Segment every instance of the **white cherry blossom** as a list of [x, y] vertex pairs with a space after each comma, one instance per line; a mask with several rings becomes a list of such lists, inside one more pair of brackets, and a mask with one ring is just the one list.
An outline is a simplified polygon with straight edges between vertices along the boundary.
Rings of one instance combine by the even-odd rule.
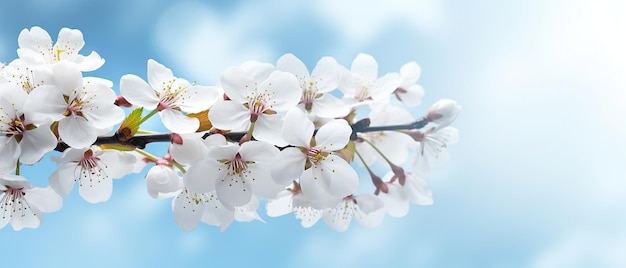
[[55, 148], [57, 144], [57, 139], [51, 131], [49, 124], [35, 124], [23, 114], [24, 105], [28, 96], [27, 93], [16, 85], [5, 83], [0, 85], [0, 160], [0, 171], [9, 171], [15, 168], [18, 160], [22, 163], [27, 164], [33, 164], [40, 160], [44, 154]]
[[410, 202], [419, 205], [429, 205], [433, 204], [432, 193], [426, 182], [422, 178], [411, 173], [406, 173], [404, 185], [401, 184], [400, 181], [393, 179], [394, 173], [389, 172], [384, 178], [388, 190], [386, 193], [381, 191], [377, 195], [385, 204], [385, 209], [388, 214], [393, 217], [403, 217], [408, 214]]
[[52, 67], [54, 74], [54, 85], [44, 85], [36, 88], [30, 93], [25, 105], [25, 116], [37, 123], [49, 123], [53, 121], [58, 121], [58, 129], [60, 137], [67, 145], [76, 148], [86, 148], [93, 144], [97, 137], [99, 129], [106, 129], [122, 121], [124, 117], [124, 111], [113, 103], [117, 97], [111, 88], [112, 83], [107, 80], [96, 78], [83, 78], [81, 72], [74, 66], [62, 62], [56, 64]]
[[436, 123], [437, 125], [436, 129], [444, 128], [450, 125], [456, 118], [460, 112], [461, 107], [456, 101], [448, 99], [443, 99], [438, 101], [429, 108], [428, 112], [425, 117], [432, 122]]
[[5, 227], [10, 222], [14, 230], [20, 230], [24, 228], [37, 228], [41, 223], [43, 219], [42, 212], [53, 212], [59, 210], [62, 206], [63, 200], [56, 192], [49, 188], [32, 187], [29, 183], [27, 179], [21, 176], [5, 174], [0, 174], [0, 229]]
[[272, 176], [279, 185], [287, 185], [293, 180], [298, 178], [303, 192], [315, 200], [324, 200], [327, 195], [335, 197], [344, 197], [354, 193], [358, 185], [358, 176], [352, 167], [342, 158], [332, 152], [344, 148], [348, 142], [352, 130], [346, 121], [342, 119], [336, 119], [324, 125], [314, 134], [315, 129], [312, 123], [300, 109], [292, 109], [287, 113], [284, 126], [282, 131], [284, 140], [295, 147], [284, 148], [276, 157], [271, 166]]
[[[409, 157], [409, 151], [416, 148], [414, 140], [409, 136], [403, 133], [395, 131], [377, 131], [359, 134], [361, 141], [357, 140], [356, 145], [356, 149], [361, 155], [367, 165], [372, 165], [377, 159], [379, 163], [386, 164], [382, 156], [374, 148], [374, 146], [390, 161], [394, 164], [399, 165], [403, 164]], [[376, 107], [369, 113], [370, 126], [380, 126], [405, 124], [415, 121], [409, 112], [399, 107], [391, 105], [387, 103]], [[365, 138], [368, 142], [362, 140]]]
[[183, 186], [182, 179], [174, 169], [170, 166], [165, 164], [161, 164], [157, 163], [157, 164], [149, 169], [145, 176], [146, 182], [147, 191], [149, 195], [153, 198], [161, 199], [170, 197], [182, 189]]
[[338, 65], [335, 59], [331, 57], [324, 57], [320, 59], [314, 69], [310, 74], [305, 64], [292, 54], [290, 53], [284, 55], [278, 59], [277, 65], [277, 69], [294, 74], [298, 78], [302, 92], [299, 107], [306, 111], [310, 114], [324, 118], [335, 118], [345, 116], [350, 112], [349, 108], [340, 99], [328, 93], [337, 88], [339, 78]]
[[[313, 202], [304, 195], [301, 190], [299, 184], [295, 183], [287, 189], [280, 192], [276, 197], [267, 201], [266, 205], [267, 215], [271, 217], [279, 217], [293, 212], [297, 220], [300, 220], [302, 227], [307, 228], [311, 227], [318, 222], [322, 215], [323, 210], [312, 207]], [[335, 198], [334, 205], [338, 202]]]
[[448, 145], [458, 142], [459, 138], [459, 134], [457, 129], [453, 127], [447, 127], [440, 129], [433, 127], [424, 132], [418, 131], [417, 130], [406, 132], [419, 142], [419, 149], [414, 153], [412, 165], [417, 174], [424, 177], [428, 177], [432, 167], [439, 167], [449, 159], [448, 149]]
[[221, 202], [228, 207], [242, 206], [250, 202], [253, 194], [268, 198], [274, 197], [282, 188], [273, 181], [269, 169], [270, 164], [279, 150], [271, 144], [259, 141], [249, 141], [240, 145], [232, 144], [221, 146], [216, 146], [209, 149], [207, 158], [192, 165], [184, 176], [185, 186], [196, 193], [206, 193], [215, 190]]
[[112, 178], [122, 178], [132, 172], [137, 158], [131, 154], [114, 150], [100, 150], [96, 145], [89, 148], [81, 149], [67, 148], [60, 157], [53, 157], [53, 160], [60, 164], [65, 163], [61, 166], [50, 176], [49, 181], [51, 187], [63, 197], [67, 197], [77, 181], [79, 185], [78, 191], [81, 197], [85, 200], [91, 203], [97, 203], [106, 201], [111, 197], [113, 186]]
[[187, 117], [184, 113], [195, 113], [207, 110], [215, 103], [220, 96], [218, 90], [210, 86], [204, 86], [192, 85], [186, 79], [177, 78], [173, 75], [172, 70], [159, 63], [151, 59], [148, 62], [148, 82], [147, 82], [135, 75], [129, 74], [122, 76], [120, 83], [120, 91], [127, 101], [134, 105], [142, 107], [149, 110], [158, 110], [162, 121], [166, 128], [171, 131], [177, 133], [191, 133], [196, 131], [199, 126], [199, 121], [195, 118]]
[[301, 92], [298, 80], [293, 74], [280, 71], [274, 71], [264, 80], [259, 79], [262, 75], [253, 76], [254, 72], [238, 67], [231, 67], [222, 75], [221, 84], [229, 100], [215, 104], [209, 113], [209, 118], [215, 128], [229, 130], [245, 128], [255, 139], [268, 142], [279, 146], [286, 145], [280, 138], [280, 131], [282, 124], [281, 115], [276, 113], [284, 112], [296, 106], [300, 99]]
[[416, 106], [420, 104], [422, 99], [424, 95], [424, 91], [423, 87], [417, 84], [421, 74], [421, 69], [419, 65], [415, 62], [409, 62], [402, 66], [400, 70], [400, 74], [401, 82], [398, 87], [394, 92], [396, 98], [402, 103], [408, 106]]
[[389, 73], [378, 78], [378, 65], [375, 59], [369, 55], [361, 53], [353, 60], [350, 71], [344, 69], [339, 86], [339, 88], [344, 94], [344, 100], [348, 105], [355, 106], [389, 100], [389, 96], [395, 91], [400, 84], [401, 80], [400, 75], [396, 73]]
[[81, 31], [75, 29], [63, 28], [59, 32], [57, 40], [54, 46], [49, 33], [39, 27], [35, 26], [29, 30], [25, 29], [20, 32], [18, 39], [19, 48], [17, 52], [20, 58], [26, 65], [35, 66], [50, 64], [62, 61], [74, 64], [82, 71], [92, 71], [98, 69], [104, 64], [104, 60], [96, 52], [92, 52], [87, 57], [77, 53], [84, 47], [83, 35]]
[[323, 213], [323, 219], [327, 225], [336, 231], [341, 232], [345, 232], [348, 228], [353, 217], [362, 225], [366, 227], [371, 228], [378, 226], [382, 222], [385, 213], [383, 201], [371, 194], [364, 194], [362, 195], [346, 197], [333, 208], [326, 209]]
[[6, 66], [2, 75], [7, 83], [16, 85], [22, 88], [26, 93], [30, 93], [33, 89], [37, 87], [53, 81], [53, 74], [50, 66], [26, 66], [21, 59], [15, 59]]

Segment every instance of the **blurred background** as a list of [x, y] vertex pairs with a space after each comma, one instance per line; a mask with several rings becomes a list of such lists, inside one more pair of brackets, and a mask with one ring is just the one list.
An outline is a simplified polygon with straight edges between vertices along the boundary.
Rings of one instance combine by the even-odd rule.
[[[266, 222], [235, 223], [222, 234], [216, 227], [202, 225], [190, 234], [176, 227], [168, 200], [153, 200], [147, 195], [142, 174], [116, 180], [112, 200], [94, 206], [82, 200], [74, 189], [61, 211], [47, 214], [40, 228], [15, 232], [8, 226], [0, 231], [2, 266], [45, 267], [73, 266], [112, 267], [166, 266], [295, 267], [626, 267], [626, 36], [626, 2], [616, 0], [494, 1], [429, 0], [345, 1], [328, 0], [310, 1], [165, 1], [103, 1], [4, 1], [0, 10], [0, 63], [16, 59], [17, 37], [22, 29], [41, 25], [54, 39], [62, 26], [82, 30], [86, 44], [81, 54], [97, 51], [107, 61], [101, 69], [87, 74], [112, 80], [119, 91], [119, 77], [130, 72], [145, 78], [147, 59], [152, 58], [173, 69], [175, 75], [206, 85], [215, 84], [224, 69], [250, 59], [274, 63], [283, 53], [292, 52], [311, 68], [321, 56], [332, 56], [347, 67], [359, 52], [371, 54], [378, 60], [380, 73], [395, 72], [407, 61], [415, 61], [423, 68], [420, 82], [426, 93], [422, 105], [410, 111], [420, 117], [438, 98], [456, 99], [464, 108], [455, 125], [460, 131], [462, 141], [450, 147], [451, 160], [428, 178], [434, 197], [434, 206], [412, 206], [408, 216], [400, 219], [386, 217], [381, 226], [369, 230], [354, 223], [346, 233], [335, 233], [322, 222], [310, 229], [302, 229], [292, 215], [270, 219], [261, 208], [259, 212]], [[55, 166], [45, 159], [41, 165], [24, 169], [24, 173], [35, 185], [45, 185]]]

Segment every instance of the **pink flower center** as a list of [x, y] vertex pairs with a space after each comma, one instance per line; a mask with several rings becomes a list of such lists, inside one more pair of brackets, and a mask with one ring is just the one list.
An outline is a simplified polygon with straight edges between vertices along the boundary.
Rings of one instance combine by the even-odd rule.
[[237, 153], [234, 159], [225, 161], [223, 163], [228, 166], [228, 175], [242, 174], [243, 172], [247, 170], [248, 166], [249, 163], [243, 159], [239, 153]]
[[91, 186], [95, 183], [99, 183], [108, 177], [100, 165], [101, 163], [99, 158], [93, 155], [93, 150], [87, 150], [84, 154], [83, 158], [78, 161], [76, 172], [79, 172], [75, 176], [79, 181], [81, 187], [84, 183], [89, 183], [89, 186]]
[[77, 97], [73, 97], [70, 101], [70, 97], [66, 96], [64, 96], [65, 99], [67, 104], [66, 109], [66, 110], [63, 115], [66, 116], [71, 116], [69, 115], [76, 116], [83, 116], [82, 112], [83, 104], [83, 100]]

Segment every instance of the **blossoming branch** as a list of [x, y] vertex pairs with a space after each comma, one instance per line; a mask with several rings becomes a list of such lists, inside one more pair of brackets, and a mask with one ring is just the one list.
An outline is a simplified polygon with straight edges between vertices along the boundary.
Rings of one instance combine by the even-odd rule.
[[[359, 54], [348, 69], [331, 57], [322, 57], [311, 71], [293, 54], [284, 54], [275, 64], [250, 61], [223, 71], [218, 85], [204, 86], [175, 76], [172, 70], [153, 59], [148, 60], [146, 79], [131, 73], [120, 77], [118, 95], [111, 80], [83, 75], [101, 67], [105, 60], [97, 53], [79, 54], [84, 45], [83, 35], [79, 30], [62, 28], [55, 43], [46, 31], [37, 26], [21, 31], [18, 38], [17, 58], [1, 66], [0, 75], [0, 229], [10, 223], [13, 229], [38, 228], [45, 213], [57, 211], [76, 186], [79, 195], [89, 203], [107, 202], [113, 190], [113, 179], [121, 179], [135, 173], [144, 174], [147, 193], [154, 198], [171, 198], [174, 218], [182, 230], [191, 231], [202, 222], [225, 230], [234, 221], [264, 221], [258, 211], [262, 203], [268, 216], [275, 217], [293, 213], [303, 227], [311, 227], [321, 219], [334, 230], [346, 231], [353, 217], [363, 226], [372, 227], [379, 225], [385, 216], [402, 217], [408, 213], [410, 204], [429, 205], [433, 203], [431, 192], [425, 180], [431, 169], [446, 161], [448, 145], [458, 142], [458, 130], [451, 126], [461, 108], [454, 100], [444, 99], [434, 104], [419, 118], [414, 118], [407, 109], [420, 104], [424, 91], [418, 82], [422, 70], [414, 61], [403, 65], [397, 73], [379, 75], [377, 61], [368, 54]], [[48, 175], [48, 186], [35, 186], [19, 172], [25, 166], [34, 166], [48, 158], [60, 165]], [[157, 114], [167, 131], [162, 133], [144, 129], [146, 121]], [[147, 150], [152, 142], [168, 142], [170, 147], [164, 155], [155, 155]], [[369, 192], [357, 192], [361, 183], [372, 183]], [[387, 171], [382, 172], [373, 165], [385, 166]]]

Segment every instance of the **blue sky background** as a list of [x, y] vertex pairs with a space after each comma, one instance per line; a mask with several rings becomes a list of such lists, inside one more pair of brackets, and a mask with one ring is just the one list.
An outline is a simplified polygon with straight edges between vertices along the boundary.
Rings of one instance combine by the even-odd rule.
[[[147, 59], [152, 58], [174, 69], [175, 75], [204, 84], [213, 84], [227, 67], [252, 59], [274, 62], [282, 53], [293, 52], [311, 68], [320, 57], [330, 55], [347, 66], [360, 51], [376, 57], [382, 72], [397, 71], [407, 61], [417, 61], [423, 69], [420, 83], [427, 90], [423, 105], [412, 110], [413, 115], [422, 115], [430, 104], [443, 97], [457, 100], [464, 108], [455, 125], [460, 129], [461, 142], [451, 147], [451, 162], [428, 178], [436, 204], [426, 207], [412, 206], [409, 216], [399, 219], [387, 217], [377, 229], [365, 229], [354, 223], [346, 233], [336, 233], [322, 223], [304, 230], [292, 216], [269, 218], [259, 211], [267, 222], [235, 223], [225, 232], [204, 224], [190, 234], [180, 230], [174, 222], [169, 200], [153, 200], [147, 195], [142, 174], [116, 181], [111, 201], [91, 206], [73, 192], [59, 212], [47, 214], [41, 228], [15, 232], [9, 227], [0, 230], [2, 266], [19, 265], [23, 267], [62, 266], [118, 267], [166, 266], [375, 267], [626, 267], [626, 136], [626, 4], [621, 1], [602, 0], [508, 1], [399, 0], [362, 2], [357, 0], [283, 1], [5, 1], [0, 10], [0, 61], [8, 62], [16, 57], [17, 37], [21, 29], [39, 25], [55, 37], [62, 26], [82, 30], [86, 44], [82, 54], [95, 50], [107, 60], [103, 68], [88, 74], [111, 79], [118, 91], [119, 77], [130, 72], [145, 78]], [[45, 159], [41, 165], [23, 170], [33, 184], [45, 185], [55, 166]]]

